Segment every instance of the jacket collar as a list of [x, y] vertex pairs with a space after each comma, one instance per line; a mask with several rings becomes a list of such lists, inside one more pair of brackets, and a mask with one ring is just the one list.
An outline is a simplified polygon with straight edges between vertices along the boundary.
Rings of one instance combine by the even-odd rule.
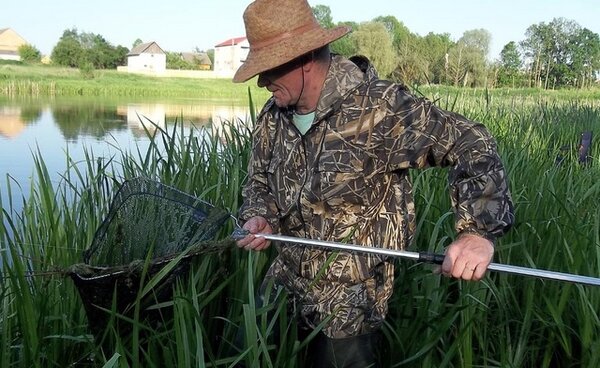
[[362, 71], [356, 64], [349, 60], [338, 55], [332, 55], [332, 57], [330, 65], [317, 106], [315, 121], [319, 121], [334, 112], [340, 109], [342, 103], [348, 95], [352, 93], [362, 85], [372, 80], [376, 75], [376, 73], [367, 73]]

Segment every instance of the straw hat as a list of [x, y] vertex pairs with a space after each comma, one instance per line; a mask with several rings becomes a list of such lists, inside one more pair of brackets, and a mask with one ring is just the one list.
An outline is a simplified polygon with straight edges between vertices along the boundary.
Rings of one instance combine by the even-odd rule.
[[250, 51], [245, 61], [235, 74], [232, 82], [244, 82], [263, 72], [284, 64], [311, 51], [326, 45], [340, 38], [349, 32], [351, 28], [343, 26], [330, 29], [322, 28], [317, 21], [309, 5], [306, 0], [256, 0], [248, 6], [244, 14], [244, 21], [246, 29], [246, 33], [250, 46]]

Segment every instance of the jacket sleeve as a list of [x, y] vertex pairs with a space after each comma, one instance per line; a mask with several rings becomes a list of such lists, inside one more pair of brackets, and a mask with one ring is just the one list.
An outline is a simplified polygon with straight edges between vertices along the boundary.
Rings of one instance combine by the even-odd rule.
[[262, 216], [268, 221], [272, 228], [274, 233], [279, 232], [279, 212], [274, 198], [268, 186], [268, 169], [271, 159], [272, 131], [269, 127], [270, 123], [268, 118], [264, 114], [260, 114], [252, 135], [252, 149], [248, 167], [248, 176], [247, 181], [242, 191], [242, 195], [244, 200], [239, 212], [239, 219], [244, 222], [253, 217], [258, 216]]
[[505, 170], [498, 153], [496, 143], [488, 131], [482, 124], [471, 121], [460, 115], [440, 109], [427, 100], [416, 98], [407, 93], [400, 91], [393, 100], [394, 122], [387, 122], [395, 127], [396, 134], [388, 135], [387, 147], [393, 151], [392, 169], [438, 166], [449, 168], [448, 178], [450, 187], [450, 194], [456, 221], [455, 225], [457, 233], [476, 233], [493, 241], [507, 231], [514, 221], [513, 206], [510, 194]]

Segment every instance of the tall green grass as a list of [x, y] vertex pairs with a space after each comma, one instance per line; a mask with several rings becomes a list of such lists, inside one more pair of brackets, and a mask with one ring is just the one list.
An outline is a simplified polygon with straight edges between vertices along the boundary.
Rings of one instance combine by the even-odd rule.
[[[240, 189], [245, 177], [250, 145], [247, 125], [230, 122], [222, 132], [203, 130], [187, 134], [178, 123], [152, 134], [148, 150], [123, 151], [113, 157], [97, 157], [90, 151], [83, 162], [74, 162], [66, 155], [68, 168], [59, 184], [52, 181], [41, 156], [36, 157], [36, 172], [22, 212], [15, 214], [10, 203], [2, 202], [0, 241], [3, 280], [0, 284], [0, 366], [5, 367], [29, 366], [36, 367], [88, 366], [95, 367], [228, 367], [242, 361], [248, 366], [275, 367], [303, 367], [305, 341], [299, 338], [292, 319], [286, 311], [285, 297], [260, 306], [253, 300], [273, 252], [249, 253], [234, 248], [196, 259], [188, 277], [179, 280], [172, 300], [155, 308], [172, 308], [174, 315], [158, 327], [148, 327], [133, 316], [133, 334], [119, 337], [113, 321], [124, 317], [115, 314], [100, 342], [90, 334], [85, 313], [73, 283], [59, 272], [81, 261], [81, 253], [92, 239], [118, 183], [127, 178], [145, 175], [235, 211], [241, 204]], [[490, 273], [480, 284], [447, 279], [432, 273], [432, 267], [398, 259], [394, 292], [385, 328], [381, 354], [384, 367], [596, 367], [600, 357], [599, 288], [512, 275]], [[508, 172], [516, 211], [516, 225], [497, 245], [496, 262], [595, 276], [600, 276], [600, 134], [600, 104], [596, 100], [486, 94], [468, 94], [458, 91], [443, 95], [430, 94], [443, 106], [485, 123], [495, 135]], [[433, 169], [413, 173], [419, 221], [414, 249], [441, 252], [453, 237], [453, 220], [450, 213], [445, 171]], [[588, 166], [578, 164], [576, 153], [581, 131], [594, 131], [593, 160]], [[20, 188], [8, 177], [3, 182], [13, 192]], [[147, 287], [161, 278], [160, 274], [148, 281]], [[223, 237], [232, 229], [232, 223], [223, 232]]]

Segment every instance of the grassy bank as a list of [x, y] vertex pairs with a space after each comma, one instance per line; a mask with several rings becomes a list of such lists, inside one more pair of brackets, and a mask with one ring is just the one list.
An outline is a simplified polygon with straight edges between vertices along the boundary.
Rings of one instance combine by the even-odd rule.
[[[266, 100], [269, 96], [268, 92], [257, 87], [255, 79], [241, 84], [234, 84], [228, 79], [159, 78], [118, 72], [114, 70], [96, 70], [87, 75], [78, 69], [41, 65], [30, 65], [18, 63], [0, 63], [0, 95], [45, 97], [50, 96], [94, 96], [163, 97], [190, 97], [213, 98], [246, 99], [248, 86], [257, 100]], [[439, 98], [460, 101], [479, 96], [489, 99], [523, 98], [573, 100], [571, 99], [600, 100], [600, 88], [580, 90], [552, 90], [504, 88], [487, 90], [479, 88], [467, 89], [448, 86], [411, 86], [412, 89], [434, 100]]]
[[[89, 332], [87, 319], [73, 283], [61, 274], [30, 277], [29, 273], [60, 271], [81, 260], [82, 251], [89, 245], [118, 183], [124, 178], [146, 175], [234, 211], [239, 208], [241, 186], [250, 149], [249, 131], [232, 128], [235, 134], [182, 136], [177, 130], [156, 136], [147, 152], [123, 152], [122, 156], [109, 161], [90, 152], [85, 162], [73, 164], [59, 185], [52, 184], [42, 158], [38, 158], [33, 188], [21, 214], [1, 211], [0, 244], [4, 269], [0, 291], [0, 366], [62, 367], [66, 366], [115, 367], [228, 367], [243, 359], [249, 367], [303, 367], [302, 345], [280, 302], [256, 309], [253, 298], [273, 252], [254, 254], [232, 249], [196, 259], [189, 277], [179, 280], [172, 303], [173, 315], [163, 325], [150, 328], [133, 319], [133, 334], [120, 337], [110, 323], [103, 341], [98, 343]], [[462, 282], [433, 275], [429, 266], [398, 260], [395, 288], [385, 329], [383, 367], [596, 367], [600, 357], [600, 289], [491, 272], [481, 283]], [[486, 124], [495, 135], [509, 174], [517, 220], [514, 228], [497, 243], [496, 262], [594, 276], [600, 276], [600, 158], [600, 140], [596, 138], [592, 150], [594, 158], [586, 167], [577, 162], [578, 137], [583, 130], [593, 130], [595, 138], [600, 136], [600, 104], [596, 101], [573, 99], [490, 97], [483, 93], [441, 96], [439, 103]], [[418, 217], [417, 235], [414, 249], [442, 252], [454, 234], [445, 171], [433, 169], [413, 173]], [[246, 328], [239, 353], [230, 347], [242, 325]], [[266, 338], [274, 327], [273, 321], [278, 319], [281, 330], [277, 341]], [[7, 178], [2, 185], [15, 185]]]
[[118, 72], [114, 70], [96, 70], [92, 72], [92, 77], [87, 76], [78, 69], [61, 67], [6, 64], [0, 66], [0, 94], [11, 96], [125, 96], [134, 97], [190, 97], [213, 98], [246, 99], [248, 86], [256, 96], [268, 95], [257, 87], [255, 81], [239, 84], [234, 84], [228, 79], [161, 78]]

